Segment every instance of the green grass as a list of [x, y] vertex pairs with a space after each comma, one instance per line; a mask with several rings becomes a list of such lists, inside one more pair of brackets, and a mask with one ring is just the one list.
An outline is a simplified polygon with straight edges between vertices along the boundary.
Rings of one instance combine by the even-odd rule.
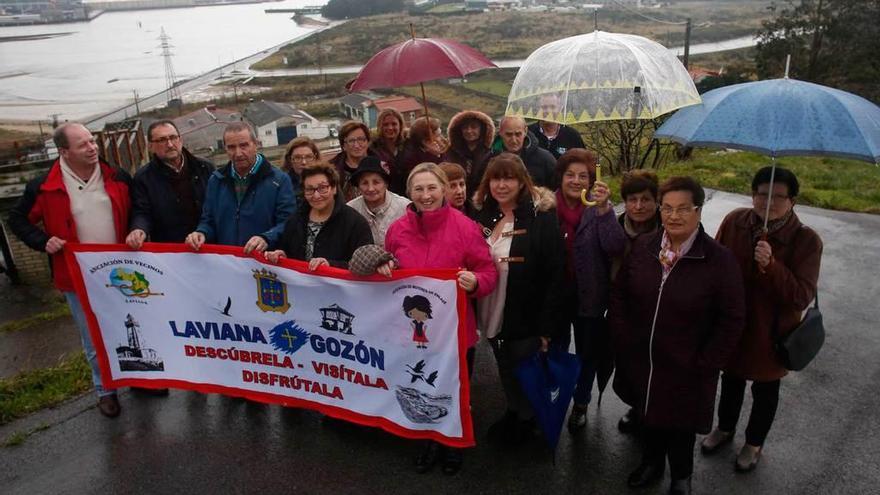
[[[880, 210], [880, 168], [864, 162], [832, 158], [810, 157], [788, 157], [777, 160], [777, 164], [793, 171], [800, 182], [800, 193], [798, 203], [828, 209], [879, 214]], [[729, 192], [750, 194], [751, 180], [756, 171], [771, 163], [769, 158], [758, 154], [742, 152], [734, 153], [721, 153], [708, 150], [697, 150], [690, 160], [669, 163], [662, 167], [658, 174], [661, 179], [674, 175], [690, 175], [698, 179], [703, 186]]]
[[22, 330], [38, 324], [53, 320], [70, 315], [69, 307], [65, 302], [57, 301], [52, 303], [49, 310], [24, 318], [4, 323], [0, 327], [0, 333]]
[[25, 372], [11, 378], [0, 380], [0, 426], [38, 410], [56, 405], [92, 388], [91, 371], [83, 353], [61, 360], [55, 367]]

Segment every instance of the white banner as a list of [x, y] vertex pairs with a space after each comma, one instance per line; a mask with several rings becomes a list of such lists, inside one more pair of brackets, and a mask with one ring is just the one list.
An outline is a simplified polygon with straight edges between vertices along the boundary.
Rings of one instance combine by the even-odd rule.
[[353, 422], [379, 427], [406, 438], [430, 438], [452, 446], [473, 446], [465, 355], [465, 301], [455, 281], [455, 270], [399, 271], [393, 278], [352, 276], [348, 271], [328, 268], [309, 273], [305, 263], [285, 259], [280, 266], [243, 254], [240, 248], [207, 246], [196, 254], [179, 245], [148, 244], [143, 251], [130, 251], [121, 245], [66, 245], [71, 274], [90, 324], [105, 386], [169, 387], [245, 397], [257, 401], [309, 408]]

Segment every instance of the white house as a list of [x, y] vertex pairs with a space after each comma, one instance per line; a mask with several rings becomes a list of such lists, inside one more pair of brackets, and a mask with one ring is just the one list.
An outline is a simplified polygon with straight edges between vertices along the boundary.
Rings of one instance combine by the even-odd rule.
[[306, 136], [316, 140], [328, 137], [330, 132], [328, 127], [304, 111], [297, 109], [292, 105], [278, 102], [262, 100], [248, 104], [243, 113], [244, 118], [254, 126], [258, 138], [264, 147], [272, 147], [286, 144], [295, 138], [301, 136]]

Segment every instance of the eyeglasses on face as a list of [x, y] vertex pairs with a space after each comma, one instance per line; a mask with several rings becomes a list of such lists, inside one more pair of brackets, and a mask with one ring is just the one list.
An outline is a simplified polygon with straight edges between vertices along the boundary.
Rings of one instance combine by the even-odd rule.
[[357, 137], [355, 138], [349, 138], [344, 140], [344, 143], [348, 145], [360, 144], [364, 144], [368, 141], [366, 137]]
[[160, 144], [174, 143], [179, 142], [180, 136], [175, 134], [163, 137], [152, 139], [150, 141], [151, 143]]
[[299, 155], [295, 154], [290, 156], [290, 160], [293, 162], [297, 162], [306, 163], [312, 162], [316, 159], [313, 154], [307, 154]]
[[695, 206], [678, 207], [674, 208], [669, 206], [661, 206], [659, 209], [662, 215], [667, 216], [671, 216], [675, 214], [682, 217], [686, 216], [694, 212], [701, 207]]
[[[772, 197], [773, 201], [781, 201], [789, 199], [789, 195], [779, 194], [773, 194]], [[769, 194], [765, 192], [757, 192], [753, 194], [754, 197], [764, 201], [768, 199]]]
[[316, 187], [308, 187], [304, 188], [304, 195], [306, 196], [323, 195], [327, 193], [330, 189], [330, 185], [325, 183], [320, 185]]

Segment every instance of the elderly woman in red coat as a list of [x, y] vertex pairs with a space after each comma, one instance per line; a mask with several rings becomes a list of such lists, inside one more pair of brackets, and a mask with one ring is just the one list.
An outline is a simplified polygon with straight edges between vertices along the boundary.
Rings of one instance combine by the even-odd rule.
[[[816, 296], [823, 242], [814, 231], [802, 224], [792, 209], [800, 188], [796, 176], [787, 169], [777, 167], [772, 191], [770, 190], [771, 168], [766, 167], [758, 171], [752, 182], [753, 207], [737, 209], [726, 216], [715, 239], [733, 251], [744, 279], [746, 293], [747, 323], [739, 347], [723, 373], [717, 428], [702, 441], [701, 448], [704, 454], [711, 454], [732, 440], [740, 414], [747, 380], [752, 381], [753, 404], [745, 432], [745, 442], [735, 461], [735, 470], [742, 472], [751, 471], [756, 466], [776, 412], [781, 378], [787, 373], [773, 350], [774, 335], [786, 335], [798, 326], [803, 312]], [[768, 202], [771, 201], [766, 232], [763, 225]]]
[[663, 229], [653, 235], [638, 237], [617, 276], [610, 305], [609, 320], [618, 360], [613, 389], [629, 404], [634, 405], [643, 426], [644, 451], [641, 465], [628, 477], [630, 487], [648, 486], [662, 478], [668, 457], [672, 481], [670, 494], [690, 493], [695, 434], [710, 432], [719, 372], [733, 353], [740, 338], [745, 319], [745, 311], [742, 278], [733, 254], [706, 234], [701, 227], [701, 209], [705, 196], [701, 186], [690, 177], [671, 177], [659, 189], [660, 210]]

